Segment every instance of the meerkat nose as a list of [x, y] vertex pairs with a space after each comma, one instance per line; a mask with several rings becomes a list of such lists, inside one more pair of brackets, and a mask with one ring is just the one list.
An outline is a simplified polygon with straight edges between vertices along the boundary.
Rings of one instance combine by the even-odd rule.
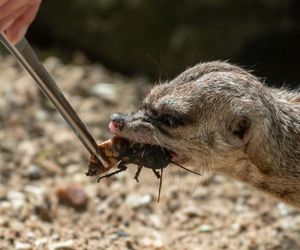
[[111, 132], [114, 132], [119, 131], [123, 129], [125, 124], [125, 116], [122, 114], [118, 113], [111, 115], [111, 121], [109, 125], [109, 128]]

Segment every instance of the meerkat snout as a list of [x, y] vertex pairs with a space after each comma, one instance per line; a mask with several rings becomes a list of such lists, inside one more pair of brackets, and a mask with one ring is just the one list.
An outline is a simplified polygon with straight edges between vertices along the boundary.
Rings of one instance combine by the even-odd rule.
[[126, 119], [126, 115], [121, 113], [116, 113], [111, 115], [111, 120], [109, 126], [109, 128], [112, 132], [118, 130], [122, 130], [125, 124]]

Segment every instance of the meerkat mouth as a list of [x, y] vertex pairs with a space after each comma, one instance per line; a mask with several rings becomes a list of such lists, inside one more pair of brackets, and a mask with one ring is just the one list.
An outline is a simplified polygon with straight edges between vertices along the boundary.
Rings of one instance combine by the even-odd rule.
[[172, 161], [179, 164], [183, 164], [187, 162], [187, 157], [182, 153], [178, 153], [172, 150], [170, 150], [168, 149], [169, 152], [171, 156]]
[[186, 155], [181, 152], [170, 146], [160, 145], [162, 144], [150, 142], [149, 143], [136, 140], [136, 139], [129, 136], [123, 135], [122, 130], [121, 128], [120, 130], [120, 124], [119, 124], [115, 122], [110, 122], [108, 128], [111, 133], [121, 138], [127, 139], [128, 140], [132, 143], [136, 143], [148, 145], [154, 145], [159, 146], [161, 147], [163, 151], [168, 152], [168, 153], [171, 157], [171, 161], [178, 164], [183, 164], [188, 161]]

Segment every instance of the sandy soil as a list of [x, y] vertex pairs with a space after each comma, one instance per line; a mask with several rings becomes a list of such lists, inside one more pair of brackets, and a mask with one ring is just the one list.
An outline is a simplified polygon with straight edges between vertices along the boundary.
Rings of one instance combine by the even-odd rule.
[[[97, 183], [97, 179], [86, 177], [85, 173], [89, 156], [65, 123], [27, 75], [10, 57], [1, 57], [0, 64], [0, 151], [0, 249], [171, 249], [284, 249], [288, 250], [300, 249], [300, 214], [294, 209], [278, 203], [247, 186], [231, 179], [206, 173], [203, 177], [198, 177], [172, 166], [167, 167], [164, 177], [161, 201], [157, 204], [158, 181], [150, 170], [142, 171], [139, 184], [132, 179], [137, 166], [130, 166], [129, 170], [108, 180]], [[136, 107], [149, 86], [143, 79], [127, 79], [117, 74], [109, 72], [99, 65], [78, 64], [64, 65], [54, 58], [47, 58], [45, 64], [64, 91], [68, 98], [97, 140], [101, 141], [110, 137], [106, 127], [111, 113], [118, 111], [127, 111]], [[73, 199], [84, 197], [80, 209], [73, 204], [63, 204], [57, 195], [57, 190], [76, 185], [78, 191]]]

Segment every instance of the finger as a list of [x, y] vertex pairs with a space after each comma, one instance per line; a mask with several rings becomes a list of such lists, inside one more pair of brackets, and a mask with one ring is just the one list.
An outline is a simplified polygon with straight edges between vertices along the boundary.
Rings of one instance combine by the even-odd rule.
[[0, 8], [9, 1], [10, 0], [0, 0]]
[[14, 44], [18, 42], [23, 38], [26, 33], [29, 26], [31, 24], [35, 17], [39, 8], [39, 3], [37, 3], [29, 8], [23, 15], [16, 19], [14, 23], [6, 30], [6, 34], [9, 40]]
[[0, 20], [0, 32], [2, 32], [4, 31], [13, 24], [16, 19], [22, 15], [28, 10], [28, 6], [27, 8], [23, 6], [23, 7], [20, 8], [15, 11], [14, 12], [11, 16], [8, 16], [10, 17], [2, 20]]
[[0, 20], [5, 20], [5, 19], [10, 17], [10, 16], [14, 15], [14, 12], [22, 8], [32, 4], [32, 0], [30, 2], [30, 4], [25, 0], [8, 0], [2, 7], [1, 5], [0, 12]]

